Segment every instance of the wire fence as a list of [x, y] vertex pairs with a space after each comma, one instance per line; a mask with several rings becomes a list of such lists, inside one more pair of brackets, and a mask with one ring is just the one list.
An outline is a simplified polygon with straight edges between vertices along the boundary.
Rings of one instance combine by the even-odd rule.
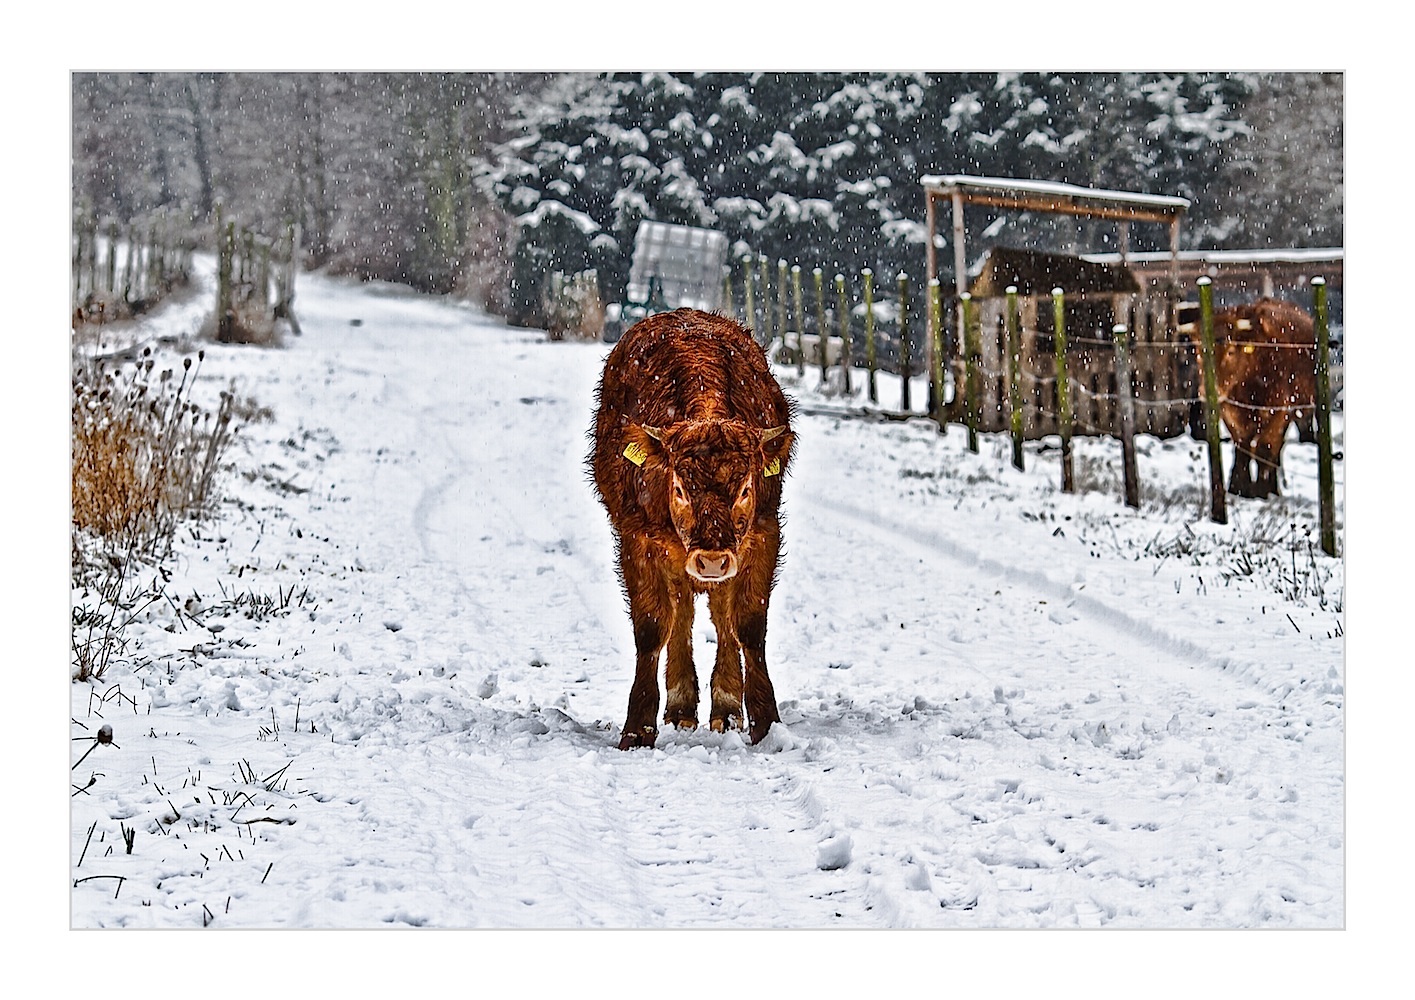
[[[1167, 291], [1151, 298], [1119, 293], [1096, 305], [1097, 296], [1052, 289], [1051, 329], [1045, 329], [1044, 296], [1031, 296], [1026, 326], [1020, 321], [1016, 287], [991, 300], [989, 323], [975, 313], [980, 301], [966, 294], [944, 298], [937, 280], [920, 290], [903, 274], [877, 287], [868, 268], [849, 281], [839, 273], [829, 285], [820, 266], [806, 270], [782, 260], [772, 269], [764, 257], [742, 257], [740, 279], [724, 276], [724, 308], [750, 326], [778, 363], [818, 367], [824, 382], [829, 369], [838, 367], [847, 386], [850, 369], [864, 360], [870, 403], [878, 404], [877, 378], [885, 372], [901, 379], [901, 411], [912, 412], [909, 385], [915, 375], [928, 374], [928, 394], [922, 414], [936, 420], [942, 433], [950, 423], [966, 424], [972, 451], [979, 431], [1008, 431], [1014, 439], [1014, 465], [1024, 466], [1022, 441], [1059, 433], [1063, 441], [1063, 489], [1071, 490], [1070, 436], [1108, 436], [1120, 439], [1126, 467], [1126, 503], [1139, 506], [1132, 436], [1137, 432], [1170, 437], [1185, 432], [1210, 441], [1211, 518], [1227, 521], [1218, 424], [1244, 412], [1269, 430], [1296, 422], [1304, 440], [1317, 439], [1325, 468], [1318, 493], [1323, 508], [1324, 548], [1334, 555], [1331, 476], [1329, 335], [1322, 278], [1312, 279], [1318, 314], [1312, 339], [1300, 342], [1234, 339], [1220, 345], [1227, 355], [1258, 355], [1259, 363], [1281, 373], [1294, 367], [1276, 359], [1293, 350], [1305, 360], [1317, 389], [1258, 398], [1236, 396], [1205, 371], [1216, 370], [1211, 289], [1207, 278], [1198, 279], [1205, 328], [1200, 336], [1177, 323], [1177, 304]], [[1235, 460], [1229, 487], [1248, 496], [1276, 493], [1281, 444], [1273, 451], [1240, 434], [1230, 433]], [[1097, 323], [1068, 340], [1065, 329], [1073, 302], [1089, 298], [1092, 317], [1106, 313], [1129, 321], [1111, 324], [1111, 338], [1094, 336]]]

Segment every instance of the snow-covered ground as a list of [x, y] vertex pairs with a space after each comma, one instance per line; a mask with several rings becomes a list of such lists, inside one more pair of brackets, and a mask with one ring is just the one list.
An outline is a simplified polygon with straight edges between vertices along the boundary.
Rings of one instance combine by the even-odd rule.
[[[802, 405], [796, 461], [785, 487], [786, 556], [769, 616], [768, 656], [784, 722], [758, 747], [726, 733], [664, 731], [653, 751], [616, 750], [632, 672], [632, 639], [615, 573], [611, 534], [582, 466], [604, 344], [553, 343], [459, 305], [390, 287], [304, 276], [296, 303], [304, 333], [277, 350], [204, 345], [203, 391], [232, 387], [275, 415], [240, 431], [221, 519], [185, 529], [166, 600], [133, 627], [137, 655], [94, 685], [71, 685], [72, 763], [69, 825], [72, 927], [683, 927], [706, 928], [1341, 927], [1346, 924], [1345, 567], [1317, 549], [1315, 446], [1289, 441], [1286, 498], [1274, 505], [1230, 498], [1230, 524], [1207, 522], [1205, 458], [1195, 441], [1140, 439], [1143, 509], [1123, 506], [1114, 441], [1078, 441], [1081, 481], [1101, 488], [1062, 495], [1056, 450], [1029, 443], [1026, 473], [1012, 469], [1007, 441], [988, 435], [974, 456], [961, 429], [830, 415], [847, 403], [786, 367], [778, 375]], [[710, 663], [713, 636], [703, 607], [696, 632], [697, 661]], [[154, 315], [149, 332], [200, 321]], [[89, 738], [106, 721], [115, 742], [95, 748]], [[898, 380], [881, 376], [887, 407]]]

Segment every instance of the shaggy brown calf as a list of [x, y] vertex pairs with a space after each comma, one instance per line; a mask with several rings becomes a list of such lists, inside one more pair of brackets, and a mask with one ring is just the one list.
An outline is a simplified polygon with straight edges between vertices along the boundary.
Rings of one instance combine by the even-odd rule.
[[[1235, 446], [1235, 459], [1228, 490], [1239, 496], [1260, 498], [1279, 494], [1278, 478], [1281, 451], [1289, 424], [1315, 404], [1315, 339], [1312, 318], [1301, 308], [1281, 300], [1265, 298], [1214, 312], [1215, 364], [1222, 419]], [[1197, 343], [1199, 334], [1197, 322], [1180, 328]]]
[[636, 651], [636, 667], [620, 749], [653, 745], [657, 734], [659, 656], [667, 645], [665, 723], [689, 729], [697, 725], [698, 683], [690, 650], [695, 595], [705, 592], [717, 636], [716, 659], [711, 678], [710, 727], [716, 732], [749, 724], [750, 740], [759, 742], [779, 716], [765, 657], [766, 614], [778, 564], [781, 534], [778, 507], [795, 437], [789, 427], [792, 408], [769, 369], [763, 351], [740, 325], [721, 316], [688, 309], [653, 315], [632, 326], [609, 354], [599, 386], [590, 466], [616, 538], [620, 576], [627, 597]]

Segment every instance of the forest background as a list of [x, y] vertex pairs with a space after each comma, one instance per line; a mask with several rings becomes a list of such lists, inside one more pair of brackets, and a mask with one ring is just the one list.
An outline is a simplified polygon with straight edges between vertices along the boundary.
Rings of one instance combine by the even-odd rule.
[[[606, 302], [621, 295], [638, 221], [648, 219], [721, 229], [741, 252], [845, 273], [922, 271], [925, 230], [921, 176], [952, 173], [1034, 179], [1189, 198], [1183, 247], [1238, 249], [1342, 246], [1344, 242], [1344, 75], [1339, 72], [590, 73], [508, 72], [129, 73], [81, 72], [72, 75], [72, 192], [76, 212], [125, 225], [161, 218], [199, 244], [210, 241], [217, 204], [241, 226], [276, 235], [299, 223], [306, 266], [462, 295], [519, 324], [543, 325], [544, 284], [551, 273], [595, 269]], [[969, 246], [1024, 245], [1066, 252], [1114, 250], [1113, 226], [1038, 215], [968, 210]], [[1137, 226], [1132, 249], [1158, 249], [1168, 234]], [[951, 257], [942, 254], [941, 278], [952, 285]]]

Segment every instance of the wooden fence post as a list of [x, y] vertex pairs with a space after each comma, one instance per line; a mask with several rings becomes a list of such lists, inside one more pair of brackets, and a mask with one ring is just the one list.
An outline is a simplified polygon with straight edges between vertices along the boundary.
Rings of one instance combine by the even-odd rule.
[[1072, 414], [1067, 362], [1067, 346], [1065, 326], [1064, 293], [1060, 287], [1052, 289], [1054, 338], [1055, 368], [1058, 399], [1058, 420], [1061, 443], [1062, 487], [1063, 492], [1074, 493], [1074, 470], [1072, 440]]
[[814, 285], [817, 319], [818, 350], [817, 357], [821, 375], [821, 388], [825, 388], [826, 384], [828, 365], [828, 342], [829, 336], [824, 307], [823, 288], [823, 270], [819, 267], [815, 267], [812, 272]]
[[939, 280], [936, 276], [929, 283], [930, 324], [928, 328], [931, 336], [929, 355], [930, 361], [930, 409], [940, 434], [947, 434], [947, 422], [944, 410], [943, 349], [943, 339], [941, 285]]
[[765, 253], [758, 253], [758, 279], [761, 300], [762, 334], [762, 343], [769, 346], [773, 338], [773, 330], [768, 261]]
[[1138, 509], [1140, 505], [1138, 476], [1134, 443], [1133, 393], [1131, 382], [1131, 367], [1128, 328], [1123, 324], [1116, 324], [1113, 328], [1116, 368], [1117, 402], [1124, 473], [1125, 503], [1132, 508]]
[[1214, 342], [1212, 284], [1208, 275], [1197, 279], [1200, 302], [1200, 345], [1204, 385], [1205, 421], [1209, 459], [1211, 503], [1210, 518], [1216, 524], [1226, 524], [1226, 489], [1223, 475], [1220, 439], [1220, 422]]
[[851, 366], [852, 362], [851, 339], [849, 325], [849, 314], [844, 275], [837, 272], [835, 278], [842, 350], [840, 361], [844, 392], [847, 397], [851, 394]]
[[760, 343], [760, 328], [756, 321], [753, 282], [753, 270], [751, 256], [744, 254], [742, 258], [744, 289], [744, 324], [753, 331], [753, 337]]
[[1335, 526], [1335, 505], [1330, 388], [1327, 293], [1324, 278], [1315, 276], [1311, 282], [1314, 294], [1315, 330], [1317, 343], [1315, 416], [1317, 425], [1318, 451], [1320, 537], [1322, 550], [1334, 558], [1337, 554]]
[[960, 312], [963, 328], [961, 337], [964, 361], [965, 418], [968, 430], [968, 450], [976, 455], [979, 451], [978, 438], [978, 427], [980, 420], [976, 367], [978, 363], [977, 306], [970, 293], [965, 291], [960, 296]]
[[906, 273], [901, 271], [898, 276], [899, 346], [901, 374], [901, 410], [907, 412], [911, 410], [910, 358], [910, 347], [908, 335], [908, 287], [909, 281]]
[[98, 290], [98, 239], [99, 230], [96, 217], [91, 228], [88, 249], [87, 269], [88, 277], [87, 290], [91, 294]]
[[1020, 341], [1021, 337], [1018, 298], [1018, 287], [1010, 285], [1005, 289], [1007, 306], [1006, 325], [1009, 418], [1012, 441], [1012, 464], [1019, 470], [1024, 470], [1024, 455], [1023, 446], [1024, 424], [1020, 386]]
[[216, 308], [217, 324], [217, 341], [224, 343], [230, 342], [232, 333], [232, 254], [234, 243], [234, 223], [224, 222], [222, 206], [218, 205], [216, 209], [218, 265], [217, 300]]
[[867, 267], [862, 270], [861, 274], [863, 282], [863, 298], [865, 310], [865, 327], [868, 397], [871, 403], [878, 403], [877, 380], [877, 355], [875, 325], [873, 306], [873, 270]]
[[107, 231], [107, 252], [105, 268], [105, 290], [111, 293], [115, 291], [116, 280], [118, 231], [116, 223], [110, 222]]
[[731, 277], [731, 265], [723, 265], [723, 309], [725, 314], [735, 320], [738, 315], [735, 307], [733, 287]]
[[138, 241], [136, 235], [136, 227], [130, 223], [127, 229], [127, 249], [123, 273], [123, 300], [130, 303], [136, 292], [140, 292], [134, 285], [135, 271], [137, 267], [137, 261], [136, 257]]
[[787, 297], [788, 267], [785, 259], [779, 259], [776, 289], [776, 326], [784, 348], [786, 344], [787, 318]]
[[801, 273], [800, 265], [792, 265], [792, 289], [797, 337], [796, 347], [798, 376], [803, 376], [805, 363], [803, 338], [804, 332], [804, 313], [802, 304]]

